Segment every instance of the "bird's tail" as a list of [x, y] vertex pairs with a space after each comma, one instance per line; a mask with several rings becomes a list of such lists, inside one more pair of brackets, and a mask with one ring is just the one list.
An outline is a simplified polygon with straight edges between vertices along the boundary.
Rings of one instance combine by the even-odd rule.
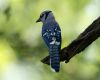
[[60, 63], [59, 50], [54, 47], [53, 46], [50, 52], [50, 63], [51, 67], [54, 72], [59, 72], [60, 67]]

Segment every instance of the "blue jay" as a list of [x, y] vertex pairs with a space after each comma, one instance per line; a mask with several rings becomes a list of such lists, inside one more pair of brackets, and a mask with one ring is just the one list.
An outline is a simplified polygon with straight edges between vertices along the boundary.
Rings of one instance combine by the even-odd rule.
[[42, 36], [48, 48], [49, 53], [50, 57], [50, 64], [53, 71], [58, 72], [59, 72], [60, 66], [60, 59], [59, 54], [61, 47], [61, 30], [58, 23], [57, 23], [53, 14], [52, 11], [47, 10], [43, 12], [40, 14], [40, 18], [35, 22], [42, 22], [43, 23], [42, 32]]

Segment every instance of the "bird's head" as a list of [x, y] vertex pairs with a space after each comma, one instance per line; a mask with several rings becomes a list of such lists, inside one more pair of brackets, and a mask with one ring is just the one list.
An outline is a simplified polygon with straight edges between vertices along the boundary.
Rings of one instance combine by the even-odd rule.
[[43, 22], [44, 23], [51, 20], [51, 19], [55, 19], [54, 18], [52, 11], [48, 10], [47, 10], [45, 11], [44, 11], [41, 13], [39, 19], [35, 22]]

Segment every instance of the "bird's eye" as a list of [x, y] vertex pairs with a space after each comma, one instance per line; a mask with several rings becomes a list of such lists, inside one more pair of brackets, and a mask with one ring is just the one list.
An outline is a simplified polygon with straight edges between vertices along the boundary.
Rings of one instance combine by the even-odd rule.
[[39, 16], [41, 17], [39, 18], [41, 18], [45, 15], [43, 14]]

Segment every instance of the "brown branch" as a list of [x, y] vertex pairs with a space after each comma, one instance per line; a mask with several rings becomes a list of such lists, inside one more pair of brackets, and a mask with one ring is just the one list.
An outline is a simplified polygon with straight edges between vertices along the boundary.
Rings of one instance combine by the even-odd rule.
[[[66, 47], [61, 50], [60, 53], [60, 61], [65, 61], [66, 63], [69, 62], [70, 59], [76, 55], [76, 54], [81, 52], [86, 48], [94, 41], [99, 37], [100, 37], [100, 17], [94, 21], [90, 26], [83, 31], [83, 33], [82, 33], [74, 40]], [[42, 60], [41, 61], [46, 64], [49, 64], [49, 56], [46, 57]]]

